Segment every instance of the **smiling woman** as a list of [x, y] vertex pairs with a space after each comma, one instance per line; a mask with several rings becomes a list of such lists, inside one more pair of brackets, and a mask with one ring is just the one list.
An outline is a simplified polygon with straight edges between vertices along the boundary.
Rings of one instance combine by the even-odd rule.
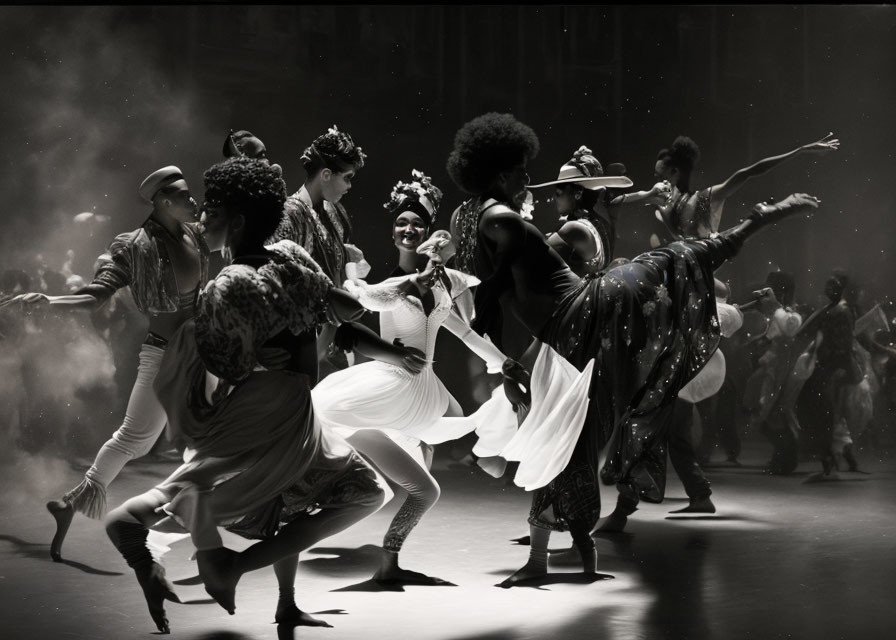
[[413, 171], [411, 183], [398, 182], [384, 208], [396, 217], [393, 223], [393, 241], [402, 258], [391, 278], [378, 285], [368, 286], [362, 279], [345, 283], [367, 309], [379, 312], [382, 337], [426, 354], [427, 366], [414, 377], [387, 363], [375, 361], [356, 365], [327, 377], [312, 390], [316, 415], [324, 425], [337, 429], [355, 449], [391, 480], [405, 488], [409, 495], [393, 519], [383, 541], [381, 565], [373, 578], [382, 583], [438, 585], [445, 581], [398, 567], [398, 555], [406, 538], [439, 497], [440, 487], [429, 471], [434, 444], [457, 438], [473, 430], [474, 421], [446, 419], [442, 416], [461, 417], [461, 408], [433, 371], [431, 364], [438, 330], [444, 325], [486, 362], [491, 373], [520, 371], [497, 348], [471, 331], [454, 302], [479, 280], [443, 266], [438, 250], [448, 248], [447, 233], [438, 230], [431, 241], [423, 242], [435, 219], [442, 193], [423, 172]]

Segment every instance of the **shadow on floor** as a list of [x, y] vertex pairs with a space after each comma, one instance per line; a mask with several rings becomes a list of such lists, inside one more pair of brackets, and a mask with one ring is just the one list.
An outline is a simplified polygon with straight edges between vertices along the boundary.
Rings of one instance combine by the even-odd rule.
[[[50, 561], [49, 550], [49, 544], [43, 543], [32, 543], [10, 535], [0, 534], [0, 541], [10, 542], [15, 548], [16, 554], [22, 557], [41, 560], [46, 560]], [[88, 574], [106, 576], [119, 576], [124, 574], [120, 572], [98, 569], [82, 563], [67, 559], [63, 559], [59, 564], [67, 565]]]

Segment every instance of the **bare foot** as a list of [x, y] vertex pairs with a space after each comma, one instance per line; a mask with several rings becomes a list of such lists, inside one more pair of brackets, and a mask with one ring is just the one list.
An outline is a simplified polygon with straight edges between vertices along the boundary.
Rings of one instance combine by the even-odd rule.
[[50, 553], [51, 557], [54, 562], [62, 562], [61, 548], [74, 515], [74, 507], [69, 503], [61, 500], [59, 501], [51, 501], [46, 504], [46, 508], [54, 518], [56, 522], [56, 531], [50, 547]]
[[235, 588], [241, 576], [237, 567], [238, 553], [224, 547], [197, 551], [196, 556], [199, 573], [205, 584], [205, 591], [233, 616], [235, 609]]
[[425, 574], [397, 567], [386, 569], [380, 568], [374, 575], [372, 579], [378, 583], [387, 584], [417, 585], [430, 586], [456, 586], [454, 584], [436, 577], [425, 575]]
[[624, 531], [627, 521], [627, 516], [615, 511], [614, 511], [597, 527], [595, 528], [594, 532], [612, 533], [616, 533]]
[[691, 499], [688, 506], [681, 509], [670, 511], [670, 513], [715, 513], [716, 509], [709, 496], [699, 498]]
[[163, 567], [154, 561], [147, 572], [143, 574], [137, 573], [137, 579], [143, 591], [149, 612], [160, 633], [165, 634], [171, 633], [164, 606], [164, 600], [180, 603], [180, 599], [174, 592], [171, 584], [165, 576], [165, 571]]
[[278, 605], [275, 617], [275, 623], [295, 627], [302, 626], [332, 628], [332, 625], [323, 620], [316, 618], [301, 610], [294, 603], [282, 606]]
[[509, 588], [533, 579], [539, 578], [547, 575], [547, 569], [540, 565], [527, 562], [528, 563], [498, 585], [503, 588]]

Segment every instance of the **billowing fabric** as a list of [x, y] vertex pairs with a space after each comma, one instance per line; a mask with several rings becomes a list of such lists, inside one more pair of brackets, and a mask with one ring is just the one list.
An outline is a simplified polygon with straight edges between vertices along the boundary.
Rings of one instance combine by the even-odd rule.
[[583, 431], [585, 454], [596, 463], [598, 449], [608, 441], [615, 425], [618, 430], [617, 448], [609, 453], [605, 472], [621, 478], [657, 435], [642, 418], [673, 402], [679, 390], [701, 370], [717, 347], [720, 334], [712, 276], [706, 257], [708, 249], [702, 241], [678, 242], [639, 256], [631, 262], [612, 269], [601, 278], [585, 278], [561, 303], [540, 337], [580, 370], [592, 358], [596, 359], [596, 375], [591, 393], [593, 427]]
[[[693, 404], [707, 399], [718, 393], [724, 382], [726, 375], [726, 367], [725, 358], [722, 352], [717, 348], [701, 371], [684, 386], [679, 393], [678, 397]], [[743, 325], [743, 313], [736, 307], [723, 302], [717, 299], [717, 312], [722, 337], [730, 337]]]
[[[563, 522], [595, 520], [594, 497], [578, 491], [572, 500], [567, 488], [596, 486], [599, 450], [613, 438], [604, 470], [605, 481], [629, 481], [637, 465], [664, 441], [669, 420], [656, 418], [669, 414], [679, 390], [701, 370], [717, 347], [720, 336], [712, 269], [737, 249], [722, 237], [680, 242], [638, 256], [631, 262], [612, 269], [605, 274], [573, 280], [561, 273], [549, 274], [562, 298], [552, 303], [552, 316], [536, 336], [581, 372], [594, 360], [587, 417], [566, 469], [545, 486], [536, 490], [532, 504], [551, 504], [563, 530]], [[473, 269], [474, 276], [491, 272], [497, 259], [478, 237], [479, 218], [490, 203], [475, 199], [461, 206], [456, 217], [459, 264]], [[515, 284], [512, 274], [497, 272], [477, 289], [476, 311], [491, 314], [480, 326], [488, 332], [500, 315], [491, 301]], [[587, 482], [579, 475], [587, 468], [593, 476]], [[652, 478], [653, 482], [665, 483], [665, 464], [661, 465], [663, 478]], [[568, 473], [578, 474], [575, 479], [563, 476]]]
[[204, 364], [211, 373], [231, 383], [243, 380], [257, 365], [257, 353], [262, 344], [282, 330], [287, 330], [296, 335], [315, 327], [325, 320], [326, 296], [332, 284], [304, 249], [289, 241], [281, 241], [268, 247], [271, 257], [268, 263], [258, 268], [240, 264], [227, 265], [201, 292], [197, 304], [196, 339]]
[[[323, 432], [314, 419], [307, 376], [285, 370], [252, 372], [227, 395], [210, 403], [205, 396], [206, 370], [195, 339], [193, 323], [189, 321], [176, 332], [164, 357], [154, 387], [168, 415], [173, 433], [187, 444], [189, 460], [156, 487], [169, 500], [162, 510], [187, 529], [194, 520], [197, 494], [202, 495], [216, 522], [227, 525], [244, 516], [271, 507], [287, 490], [294, 495], [293, 502], [303, 499], [309, 504], [313, 503], [316, 492], [354, 462], [352, 449], [337, 436]], [[305, 478], [314, 472], [322, 479], [318, 486], [309, 486]]]
[[[155, 488], [169, 500], [162, 510], [189, 530], [200, 508], [221, 525], [249, 514], [253, 531], [271, 533], [279, 522], [285, 494], [291, 495], [290, 504], [305, 502], [311, 505], [319, 494], [351, 468], [363, 463], [341, 438], [323, 430], [313, 416], [308, 376], [287, 370], [267, 371], [257, 365], [257, 351], [266, 341], [285, 330], [297, 334], [310, 328], [323, 312], [325, 291], [331, 284], [300, 247], [286, 240], [269, 248], [268, 262], [256, 268], [239, 264], [230, 265], [201, 293], [197, 319], [186, 323], [172, 337], [153, 386], [167, 414], [173, 435], [188, 446], [188, 461]], [[212, 394], [207, 388], [209, 373], [224, 378]]]
[[[397, 366], [374, 360], [332, 373], [321, 381], [312, 392], [317, 416], [328, 427], [350, 430], [370, 428], [402, 433], [430, 444], [435, 444], [462, 436], [473, 428], [459, 419], [442, 418], [449, 405], [450, 394], [429, 364], [419, 373], [413, 376]], [[454, 298], [478, 283], [476, 279], [451, 269], [445, 269], [451, 288], [438, 280], [431, 289], [434, 306], [427, 316], [419, 298], [402, 294], [398, 288], [411, 276], [391, 278], [377, 285], [346, 283], [348, 290], [356, 295], [366, 308], [380, 313], [380, 334], [388, 343], [398, 339], [402, 345], [422, 351], [428, 360], [432, 360], [438, 331], [449, 319]]]
[[590, 360], [581, 373], [557, 354], [549, 345], [543, 343], [531, 375], [531, 389], [532, 397], [531, 410], [507, 444], [500, 450], [500, 455], [506, 459], [520, 463], [513, 482], [527, 490], [533, 490], [548, 484], [564, 470], [570, 461], [583, 427], [588, 406], [588, 394], [595, 360]]
[[[177, 311], [184, 304], [179, 295], [178, 284], [163, 237], [168, 234], [164, 228], [152, 219], [147, 219], [139, 229], [116, 236], [105, 253], [98, 258], [99, 265], [92, 282], [74, 294], [90, 294], [94, 293], [110, 296], [122, 287], [129, 286], [137, 308], [144, 313], [169, 313]], [[182, 232], [189, 237], [199, 250], [200, 262], [199, 286], [208, 280], [209, 249], [197, 225], [192, 223], [181, 224]]]

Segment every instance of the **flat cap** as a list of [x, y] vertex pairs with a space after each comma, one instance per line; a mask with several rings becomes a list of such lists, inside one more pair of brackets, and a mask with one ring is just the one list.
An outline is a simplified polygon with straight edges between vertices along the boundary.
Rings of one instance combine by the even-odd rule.
[[144, 179], [138, 189], [138, 192], [141, 198], [150, 203], [157, 192], [164, 187], [170, 186], [179, 181], [183, 181], [185, 187], [186, 185], [182, 172], [178, 167], [171, 165], [162, 168], [154, 172]]

